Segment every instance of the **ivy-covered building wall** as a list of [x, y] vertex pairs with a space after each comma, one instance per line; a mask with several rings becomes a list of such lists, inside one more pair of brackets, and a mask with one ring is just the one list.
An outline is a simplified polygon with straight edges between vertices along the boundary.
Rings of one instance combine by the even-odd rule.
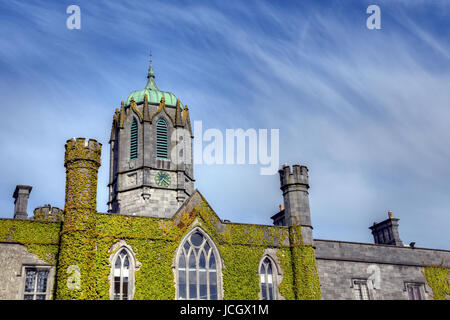
[[371, 299], [400, 299], [409, 297], [408, 285], [414, 285], [421, 297], [427, 299], [449, 299], [449, 263], [450, 255], [448, 251], [381, 245], [361, 244], [312, 239], [310, 219], [304, 218], [310, 207], [304, 196], [309, 188], [306, 167], [283, 168], [280, 173], [283, 192], [287, 211], [294, 222], [290, 226], [242, 224], [222, 221], [197, 189], [171, 218], [161, 218], [100, 213], [96, 211], [97, 173], [100, 164], [101, 144], [95, 141], [79, 138], [67, 141], [65, 163], [67, 176], [65, 210], [50, 218], [40, 209], [33, 219], [0, 219], [0, 280], [4, 285], [0, 292], [1, 299], [23, 299], [27, 294], [26, 269], [31, 267], [48, 271], [46, 299], [114, 299], [114, 258], [124, 247], [130, 255], [131, 263], [128, 299], [175, 299], [180, 296], [177, 284], [177, 256], [183, 241], [192, 230], [200, 230], [217, 249], [218, 299], [246, 299], [255, 300], [263, 298], [260, 269], [263, 259], [268, 257], [273, 265], [271, 283], [274, 287], [273, 299], [348, 299], [357, 298], [356, 280], [368, 280], [374, 283], [367, 291]]
[[269, 256], [275, 264], [275, 299], [320, 299], [320, 289], [313, 248], [310, 244], [303, 244], [300, 227], [268, 226], [222, 222], [198, 190], [185, 202], [171, 219], [100, 213], [96, 212], [97, 172], [100, 165], [101, 144], [95, 141], [79, 138], [67, 141], [65, 158], [66, 174], [66, 201], [62, 222], [39, 221], [47, 218], [37, 214], [34, 220], [1, 220], [1, 247], [5, 248], [11, 243], [24, 245], [29, 253], [37, 256], [42, 266], [50, 265], [56, 274], [50, 296], [57, 299], [112, 299], [112, 256], [125, 245], [134, 254], [135, 264], [132, 280], [133, 289], [130, 298], [139, 299], [176, 299], [176, 263], [175, 258], [181, 240], [193, 228], [201, 229], [217, 247], [219, 271], [218, 297], [222, 299], [261, 299], [261, 291], [259, 270], [262, 259]]
[[[278, 286], [278, 298], [283, 299], [320, 299], [320, 287], [315, 263], [313, 247], [299, 244], [290, 245], [290, 228], [284, 227], [225, 223], [220, 220], [198, 190], [172, 219], [163, 219], [95, 213], [95, 226], [91, 231], [89, 237], [78, 237], [81, 232], [76, 230], [76, 236], [71, 238], [72, 242], [63, 247], [64, 228], [61, 223], [20, 220], [0, 220], [1, 228], [2, 251], [10, 244], [24, 245], [27, 251], [37, 256], [44, 265], [58, 266], [58, 279], [52, 297], [59, 299], [110, 299], [111, 277], [111, 264], [110, 257], [125, 244], [131, 247], [140, 266], [135, 272], [134, 299], [174, 299], [176, 288], [174, 272], [175, 256], [181, 240], [188, 231], [194, 227], [199, 227], [209, 235], [218, 248], [222, 264], [221, 287], [223, 299], [260, 299], [259, 265], [263, 257], [269, 254], [279, 265], [280, 276]], [[74, 263], [80, 270], [80, 287], [67, 285], [68, 279], [75, 274], [67, 271], [72, 264], [68, 263]], [[293, 257], [296, 257], [299, 267], [295, 271], [293, 267]], [[93, 257], [86, 254], [95, 247]]]

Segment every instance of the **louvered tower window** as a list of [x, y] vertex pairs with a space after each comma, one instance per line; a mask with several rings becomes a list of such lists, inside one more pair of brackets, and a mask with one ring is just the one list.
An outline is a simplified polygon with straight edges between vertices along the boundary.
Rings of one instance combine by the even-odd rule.
[[156, 149], [156, 154], [157, 158], [166, 159], [168, 159], [168, 127], [166, 121], [162, 118], [160, 118], [157, 123], [156, 126], [156, 138], [157, 142]]
[[130, 149], [130, 159], [136, 159], [138, 156], [138, 124], [135, 118], [133, 121], [131, 126], [131, 130]]

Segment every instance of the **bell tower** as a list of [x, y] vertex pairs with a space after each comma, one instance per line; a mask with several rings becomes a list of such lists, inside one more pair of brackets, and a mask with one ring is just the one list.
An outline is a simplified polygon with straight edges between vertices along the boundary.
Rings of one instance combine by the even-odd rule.
[[110, 140], [110, 168], [108, 212], [129, 215], [157, 217], [171, 217], [186, 199], [194, 192], [192, 141], [193, 137], [188, 107], [183, 105], [173, 93], [162, 91], [157, 87], [151, 57], [147, 78], [147, 83], [144, 89], [131, 92], [125, 101], [122, 101], [120, 109], [116, 109], [113, 118]]

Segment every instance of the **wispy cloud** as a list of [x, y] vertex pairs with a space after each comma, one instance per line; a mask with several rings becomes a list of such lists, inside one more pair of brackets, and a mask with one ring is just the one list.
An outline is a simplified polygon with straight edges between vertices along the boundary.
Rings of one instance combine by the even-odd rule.
[[[0, 139], [4, 154], [0, 161], [0, 201], [3, 217], [12, 216], [12, 194], [15, 184], [33, 184], [31, 207], [50, 202], [63, 207], [64, 191], [63, 145], [66, 139], [76, 136], [96, 137], [104, 145], [99, 187], [99, 211], [106, 211], [109, 148], [107, 144], [113, 111], [128, 94], [144, 86], [149, 50], [153, 51], [158, 87], [173, 92], [191, 109], [193, 119], [202, 120], [205, 128], [280, 128], [281, 162], [307, 164], [310, 169], [312, 218], [316, 237], [358, 241], [370, 241], [369, 225], [375, 220], [384, 219], [389, 208], [401, 219], [400, 231], [404, 241], [413, 240], [420, 246], [449, 248], [450, 238], [448, 234], [450, 199], [447, 194], [450, 186], [449, 152], [450, 128], [449, 4], [444, 1], [381, 1], [382, 30], [369, 31], [365, 26], [367, 2], [286, 2], [282, 5], [267, 1], [191, 2], [125, 2], [121, 1], [79, 2], [82, 12], [82, 31], [65, 30], [65, 4], [14, 1], [0, 4], [0, 74], [3, 80], [0, 86], [2, 119], [9, 119], [0, 128]], [[196, 185], [221, 217], [235, 221], [268, 224], [282, 199], [278, 187], [278, 177], [261, 177], [257, 168], [250, 166], [196, 166]]]

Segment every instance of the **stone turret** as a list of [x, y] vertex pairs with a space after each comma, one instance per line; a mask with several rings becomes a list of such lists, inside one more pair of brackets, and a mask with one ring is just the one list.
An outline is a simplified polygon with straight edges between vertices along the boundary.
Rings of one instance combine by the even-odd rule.
[[29, 196], [32, 189], [32, 187], [31, 186], [23, 185], [17, 185], [13, 194], [13, 198], [15, 199], [14, 204], [15, 204], [14, 213], [14, 219], [27, 219], [28, 217], [27, 211], [28, 201]]
[[289, 230], [289, 241], [292, 260], [293, 281], [295, 298], [300, 300], [321, 298], [320, 285], [316, 263], [315, 252], [312, 234], [312, 228], [310, 215], [309, 196], [308, 191], [309, 187], [308, 170], [306, 166], [292, 165], [292, 171], [290, 166], [284, 165], [280, 171], [279, 169], [281, 189], [283, 194], [284, 204], [280, 206], [280, 211], [273, 218], [275, 224], [288, 226]]
[[282, 169], [279, 170], [281, 189], [283, 193], [284, 203], [284, 222], [286, 226], [301, 226], [301, 231], [303, 240], [303, 244], [313, 244], [311, 219], [310, 216], [309, 195], [308, 191], [309, 187], [308, 171], [307, 166], [293, 165], [291, 170], [290, 166], [285, 165]]
[[96, 299], [95, 282], [95, 259], [96, 245], [95, 238], [97, 182], [98, 170], [101, 164], [101, 144], [91, 138], [88, 142], [83, 138], [74, 138], [67, 141], [65, 146], [66, 190], [64, 216], [60, 247], [60, 256], [57, 274], [58, 280], [56, 294], [56, 299]]
[[101, 144], [93, 139], [85, 140], [85, 138], [74, 138], [67, 141], [65, 148], [65, 154], [66, 180], [66, 187], [65, 210], [80, 209], [84, 209], [96, 211], [97, 182], [98, 170], [101, 164]]

